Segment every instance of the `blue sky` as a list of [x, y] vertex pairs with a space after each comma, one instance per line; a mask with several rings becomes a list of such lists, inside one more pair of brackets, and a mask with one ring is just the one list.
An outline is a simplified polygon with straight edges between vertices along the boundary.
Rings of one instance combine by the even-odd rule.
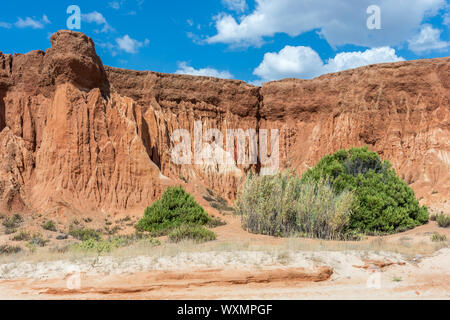
[[[81, 10], [81, 31], [94, 39], [98, 53], [106, 65], [130, 69], [215, 76], [242, 80], [256, 84], [288, 77], [311, 78], [323, 74], [374, 63], [450, 56], [450, 6], [448, 0], [212, 0], [166, 1], [138, 0], [72, 1], [25, 1], [3, 2], [0, 14], [0, 51], [7, 53], [25, 53], [32, 50], [49, 48], [49, 35], [61, 29], [67, 29], [68, 5], [77, 5]], [[374, 4], [380, 12], [366, 10]], [[371, 22], [371, 28], [367, 23], [368, 18]]]

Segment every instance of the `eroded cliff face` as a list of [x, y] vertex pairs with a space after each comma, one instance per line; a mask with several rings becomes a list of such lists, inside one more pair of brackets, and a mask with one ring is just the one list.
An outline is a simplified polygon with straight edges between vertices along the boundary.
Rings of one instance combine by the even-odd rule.
[[204, 132], [211, 127], [220, 130], [226, 138], [226, 129], [278, 129], [280, 133], [280, 168], [291, 166], [301, 173], [324, 155], [342, 148], [366, 145], [388, 159], [425, 202], [434, 203], [448, 199], [450, 191], [450, 58], [417, 61], [371, 66], [324, 76], [308, 81], [292, 79], [268, 83], [259, 88], [240, 81], [124, 70], [103, 66], [91, 39], [80, 33], [61, 31], [51, 36], [52, 47], [45, 52], [34, 51], [24, 55], [0, 55], [0, 211], [58, 213], [139, 212], [157, 198], [168, 184], [200, 184], [233, 201], [240, 179], [250, 170], [260, 170], [261, 164], [248, 165], [208, 163], [204, 164], [179, 165], [172, 162], [172, 151], [177, 142], [170, 139], [175, 130], [184, 129], [195, 137], [194, 122], [201, 121]]

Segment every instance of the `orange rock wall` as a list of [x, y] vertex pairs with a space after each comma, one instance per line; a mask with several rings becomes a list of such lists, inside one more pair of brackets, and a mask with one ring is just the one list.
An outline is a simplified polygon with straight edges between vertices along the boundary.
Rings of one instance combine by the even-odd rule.
[[201, 165], [176, 165], [170, 160], [174, 142], [169, 138], [176, 129], [186, 129], [194, 136], [194, 121], [202, 121], [203, 129], [216, 128], [225, 134], [227, 129], [280, 129], [280, 165], [294, 167], [300, 174], [324, 155], [342, 148], [367, 145], [393, 164], [400, 174], [426, 202], [442, 201], [450, 196], [450, 58], [446, 58], [376, 65], [323, 76], [310, 81], [291, 79], [263, 84], [262, 89], [240, 81], [124, 70], [103, 66], [91, 39], [80, 33], [61, 31], [51, 37], [52, 47], [45, 52], [34, 51], [24, 55], [0, 55], [0, 210], [47, 213], [64, 210], [83, 213], [114, 212], [141, 210], [159, 196], [167, 184], [188, 183], [205, 186], [232, 200], [240, 180], [249, 169], [260, 170], [260, 165], [249, 166]]

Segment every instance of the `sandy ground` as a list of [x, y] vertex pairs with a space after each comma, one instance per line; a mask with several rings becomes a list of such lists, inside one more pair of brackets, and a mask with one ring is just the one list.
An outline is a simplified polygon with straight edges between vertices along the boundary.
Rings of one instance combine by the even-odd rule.
[[0, 261], [0, 299], [7, 299], [450, 299], [450, 249], [448, 242], [437, 244], [430, 241], [431, 233], [437, 231], [450, 237], [450, 229], [440, 228], [433, 222], [407, 232], [385, 237], [370, 237], [364, 241], [354, 242], [325, 241], [309, 239], [283, 239], [251, 234], [242, 229], [238, 218], [224, 215], [227, 225], [215, 228], [219, 240], [202, 245], [184, 244], [151, 248], [126, 248], [120, 252], [105, 256], [68, 257], [24, 256]]
[[269, 253], [255, 252], [220, 252], [192, 253], [160, 258], [151, 261], [148, 257], [136, 257], [133, 261], [109, 257], [101, 257], [94, 267], [86, 262], [71, 263], [64, 261], [31, 265], [23, 262], [16, 265], [7, 272], [4, 264], [0, 272], [5, 279], [0, 281], [0, 298], [5, 299], [450, 299], [450, 248], [443, 248], [431, 256], [415, 262], [406, 261], [399, 254], [385, 253], [371, 253], [355, 251], [332, 252], [328, 251], [291, 253], [282, 264]]

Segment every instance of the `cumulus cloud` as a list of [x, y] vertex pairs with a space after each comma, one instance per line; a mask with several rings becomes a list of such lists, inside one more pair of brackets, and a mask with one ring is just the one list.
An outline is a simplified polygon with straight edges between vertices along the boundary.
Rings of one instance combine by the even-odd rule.
[[299, 46], [295, 47], [291, 46], [286, 46], [279, 52], [270, 52], [265, 54], [263, 60], [259, 66], [255, 69], [253, 73], [258, 76], [267, 81], [293, 77], [308, 78], [312, 78], [318, 74], [318, 70], [323, 68], [323, 63], [318, 53], [309, 47]]
[[10, 23], [2, 22], [0, 22], [0, 28], [5, 28], [10, 29], [12, 26]]
[[235, 11], [239, 13], [242, 13], [246, 11], [248, 7], [246, 1], [247, 0], [222, 0], [222, 4], [227, 8], [232, 11]]
[[34, 18], [27, 17], [23, 20], [20, 16], [15, 24], [16, 27], [21, 28], [22, 28], [43, 29], [46, 24], [50, 24], [51, 23], [47, 16], [44, 13], [43, 18], [39, 20]]
[[433, 28], [432, 26], [427, 24], [422, 26], [420, 33], [418, 34], [408, 41], [410, 50], [418, 54], [429, 51], [437, 50], [441, 50], [447, 48], [450, 44], [450, 42], [440, 40], [441, 30]]
[[326, 73], [331, 73], [372, 64], [387, 62], [394, 62], [403, 61], [403, 58], [397, 56], [395, 50], [389, 47], [384, 47], [369, 49], [363, 52], [359, 51], [355, 52], [343, 52], [338, 54], [324, 63], [316, 51], [309, 47], [299, 46], [295, 47], [291, 46], [287, 46], [279, 52], [274, 52], [266, 53], [263, 60], [253, 73], [262, 79], [256, 82], [269, 81], [292, 77], [306, 79], [310, 79]]
[[132, 38], [127, 34], [122, 37], [116, 39], [116, 43], [117, 43], [119, 49], [128, 53], [133, 54], [137, 53], [140, 48], [148, 45], [149, 44], [149, 40], [147, 39], [146, 38], [144, 42], [141, 42]]
[[109, 24], [102, 14], [96, 11], [91, 12], [86, 14], [82, 14], [82, 21], [89, 23], [94, 23], [98, 25], [104, 27], [100, 30], [96, 31], [104, 33], [115, 30], [109, 25]]
[[224, 43], [236, 46], [259, 46], [263, 44], [265, 37], [271, 37], [278, 33], [285, 33], [291, 36], [297, 36], [302, 33], [314, 30], [319, 30], [321, 35], [333, 46], [349, 44], [372, 47], [391, 46], [405, 42], [420, 25], [426, 16], [435, 16], [446, 4], [446, 0], [379, 0], [375, 3], [381, 8], [381, 30], [370, 30], [366, 27], [369, 16], [366, 11], [369, 6], [374, 4], [374, 0], [323, 0], [319, 1], [313, 0], [257, 0], [254, 11], [237, 19], [229, 14], [221, 13], [214, 18], [217, 34], [206, 39], [207, 43]]
[[178, 70], [174, 73], [179, 74], [185, 74], [199, 76], [205, 76], [218, 78], [229, 79], [233, 78], [233, 76], [230, 72], [226, 71], [220, 71], [213, 68], [206, 68], [196, 69], [190, 66], [185, 62], [182, 62], [178, 63]]

